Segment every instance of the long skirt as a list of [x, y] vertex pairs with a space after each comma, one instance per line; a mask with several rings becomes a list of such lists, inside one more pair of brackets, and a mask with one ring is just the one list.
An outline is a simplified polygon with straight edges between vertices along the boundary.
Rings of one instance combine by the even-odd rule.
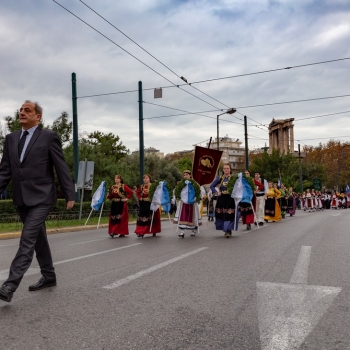
[[208, 200], [207, 209], [209, 219], [210, 218], [214, 218], [215, 216], [214, 205], [214, 201], [212, 198], [209, 202]]
[[[254, 223], [254, 214], [252, 205], [250, 203], [246, 203], [240, 202], [238, 205], [238, 210], [240, 211], [240, 215], [242, 219], [242, 223], [245, 224], [250, 224]], [[255, 196], [253, 199], [253, 204], [255, 201]]]
[[135, 232], [137, 234], [143, 235], [146, 234], [152, 234], [156, 233], [161, 232], [160, 209], [156, 210], [154, 213], [153, 221], [152, 224], [152, 228], [151, 225], [153, 211], [150, 208], [151, 202], [145, 201], [140, 201], [140, 207], [137, 220]]
[[174, 223], [178, 223], [178, 227], [182, 230], [193, 230], [197, 229], [201, 222], [200, 216], [199, 207], [197, 203], [191, 204], [186, 204], [182, 202], [180, 202], [178, 206], [178, 208], [174, 218]]
[[127, 235], [129, 234], [128, 225], [129, 218], [128, 207], [126, 202], [120, 201], [117, 202], [113, 201], [111, 205], [111, 211], [109, 217], [109, 226], [108, 231], [109, 235], [114, 235], [118, 234]]
[[281, 197], [278, 201], [281, 209], [281, 211], [283, 215], [287, 212], [288, 206], [287, 200], [284, 196], [282, 199]]
[[289, 196], [291, 197], [288, 197], [288, 209], [287, 211], [290, 215], [291, 216], [295, 215], [296, 209], [296, 201], [294, 197], [293, 196]]
[[281, 219], [281, 212], [280, 207], [276, 198], [267, 198], [265, 202], [265, 214], [264, 219], [268, 221], [269, 220], [276, 221], [280, 221]]
[[[235, 202], [233, 198], [231, 198], [230, 194], [223, 194], [220, 196], [218, 198], [215, 209], [215, 216], [216, 220], [215, 222], [216, 230], [221, 230], [225, 232], [231, 230], [235, 230], [234, 219], [235, 221]], [[238, 219], [238, 215], [237, 214], [236, 223]], [[235, 228], [237, 229], [238, 224]]]

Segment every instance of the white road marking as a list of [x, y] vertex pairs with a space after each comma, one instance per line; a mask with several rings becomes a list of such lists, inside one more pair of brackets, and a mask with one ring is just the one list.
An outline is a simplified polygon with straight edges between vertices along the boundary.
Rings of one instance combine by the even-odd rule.
[[87, 243], [99, 241], [104, 240], [111, 239], [109, 238], [101, 238], [103, 239], [98, 239], [86, 241], [74, 243], [72, 244], [68, 244], [71, 245], [85, 244]]
[[257, 282], [257, 296], [259, 327], [261, 346], [261, 350], [297, 350], [316, 326], [333, 302], [336, 297], [340, 292], [341, 288], [321, 286], [315, 286], [307, 285], [308, 271], [310, 262], [311, 250], [311, 246], [303, 246], [299, 255], [296, 266], [289, 284], [285, 283], [279, 283]]
[[19, 243], [20, 242], [17, 243], [4, 245], [0, 245], [0, 247], [4, 247], [17, 245], [18, 247]]
[[310, 265], [311, 247], [312, 246], [302, 246], [298, 259], [297, 263], [290, 281], [289, 283], [294, 284], [307, 284], [309, 265]]
[[[78, 260], [103, 254], [131, 247], [143, 244], [141, 243], [137, 243], [130, 245], [116, 248], [91, 254], [78, 257], [65, 260], [57, 262], [54, 263], [54, 266], [61, 264]], [[25, 275], [25, 276], [40, 273], [40, 269], [41, 268], [38, 267], [34, 268], [29, 268]], [[0, 273], [0, 281], [6, 280], [7, 279], [9, 274], [9, 270], [7, 269], [5, 270], [1, 270]]]
[[207, 247], [204, 247], [197, 249], [188, 253], [184, 254], [159, 264], [153, 266], [137, 273], [129, 276], [125, 278], [119, 280], [109, 285], [103, 287], [103, 288], [108, 289], [113, 289], [121, 286], [150, 273], [171, 264], [183, 259], [187, 257], [200, 252], [206, 249], [207, 249]]
[[340, 216], [341, 214], [342, 213], [339, 213], [335, 214], [334, 215], [332, 214], [333, 217]]
[[123, 249], [128, 248], [142, 244], [143, 243], [137, 243], [130, 245], [116, 248], [108, 250], [90, 254], [74, 258], [69, 259], [54, 263], [54, 266], [61, 264], [78, 260], [82, 259], [99, 255], [104, 254], [115, 251]]
[[336, 297], [340, 292], [341, 288], [318, 286], [311, 286], [300, 284], [267, 283], [261, 282], [257, 282], [258, 308], [258, 312], [261, 347], [262, 350], [297, 350], [314, 328], [333, 302]]

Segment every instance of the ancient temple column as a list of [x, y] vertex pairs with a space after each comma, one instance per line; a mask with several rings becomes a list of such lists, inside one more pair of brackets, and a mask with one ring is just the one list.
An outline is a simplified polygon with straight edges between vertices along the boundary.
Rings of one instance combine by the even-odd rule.
[[291, 125], [289, 131], [290, 129], [290, 152], [294, 153], [294, 125]]

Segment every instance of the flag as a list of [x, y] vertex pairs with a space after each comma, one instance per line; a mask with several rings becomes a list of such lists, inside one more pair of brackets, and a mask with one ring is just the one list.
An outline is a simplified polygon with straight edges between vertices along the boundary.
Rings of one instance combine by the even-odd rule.
[[247, 180], [242, 176], [242, 173], [239, 173], [231, 194], [231, 197], [234, 198], [237, 203], [241, 202], [246, 203], [251, 203], [253, 196], [253, 192], [251, 187]]
[[192, 172], [193, 174], [193, 178], [200, 186], [212, 183], [214, 181], [221, 158], [222, 152], [214, 149], [207, 148], [196, 146], [195, 149], [195, 153]]
[[277, 188], [280, 189], [281, 187], [282, 182], [280, 178], [278, 179]]
[[183, 203], [188, 204], [193, 204], [197, 201], [196, 200], [195, 190], [191, 182], [187, 180], [185, 180], [185, 182], [186, 186], [182, 189], [181, 194], [181, 199]]
[[102, 181], [100, 185], [95, 192], [92, 198], [92, 200], [91, 205], [92, 209], [96, 211], [100, 209], [102, 204], [104, 201], [105, 194], [106, 188], [106, 182], [104, 181]]
[[346, 192], [350, 192], [350, 189], [348, 183], [346, 183]]
[[170, 210], [170, 195], [165, 181], [160, 181], [154, 193], [152, 200], [150, 209], [154, 211], [155, 211], [160, 207], [158, 206], [162, 206], [163, 210], [168, 213]]

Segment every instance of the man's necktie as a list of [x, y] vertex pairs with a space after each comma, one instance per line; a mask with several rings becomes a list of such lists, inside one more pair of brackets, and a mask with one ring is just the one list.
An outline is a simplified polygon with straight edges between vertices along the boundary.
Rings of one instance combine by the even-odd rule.
[[23, 149], [26, 139], [26, 137], [29, 133], [29, 132], [25, 130], [23, 133], [18, 145], [18, 151], [20, 159], [21, 157], [21, 156]]

